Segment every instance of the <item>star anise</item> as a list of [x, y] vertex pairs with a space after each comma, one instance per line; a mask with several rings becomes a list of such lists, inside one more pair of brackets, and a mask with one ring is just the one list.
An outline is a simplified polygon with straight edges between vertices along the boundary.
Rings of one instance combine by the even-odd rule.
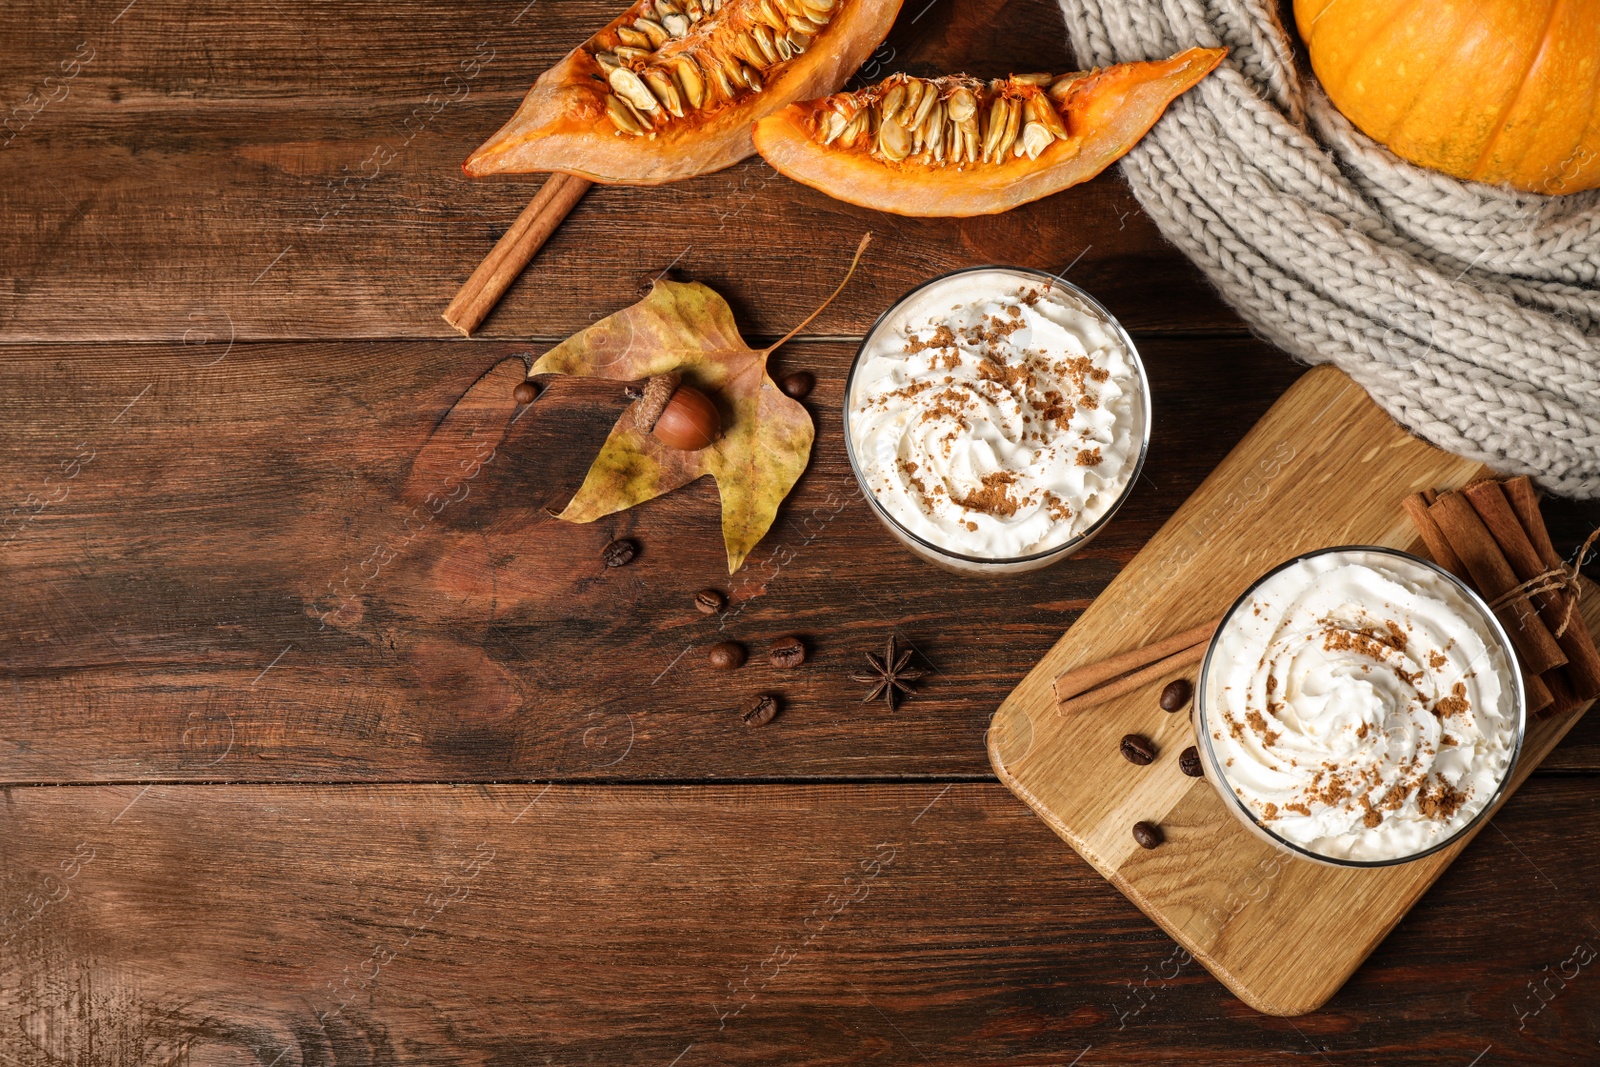
[[895, 710], [897, 693], [909, 694], [911, 689], [908, 683], [924, 676], [924, 670], [906, 667], [914, 653], [910, 649], [897, 654], [894, 634], [890, 633], [882, 657], [869, 653], [865, 654], [874, 673], [852, 674], [850, 680], [873, 685], [861, 702], [866, 703], [882, 695], [891, 711]]

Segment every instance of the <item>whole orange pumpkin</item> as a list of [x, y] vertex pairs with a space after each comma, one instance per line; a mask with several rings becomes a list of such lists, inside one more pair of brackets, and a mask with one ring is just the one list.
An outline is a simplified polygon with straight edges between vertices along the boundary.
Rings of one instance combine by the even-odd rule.
[[1600, 185], [1600, 0], [1294, 0], [1296, 20], [1316, 74], [1334, 105], [1359, 128], [1406, 160], [1462, 178], [1547, 194], [1569, 193]]

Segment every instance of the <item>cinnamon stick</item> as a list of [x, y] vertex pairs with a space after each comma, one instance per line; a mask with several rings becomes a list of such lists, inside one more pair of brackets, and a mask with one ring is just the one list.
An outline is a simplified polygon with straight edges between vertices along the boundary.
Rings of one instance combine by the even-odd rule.
[[1432, 491], [1424, 491], [1407, 496], [1403, 502], [1403, 508], [1411, 519], [1435, 563], [1464, 582], [1471, 582], [1468, 572], [1427, 509], [1437, 497]]
[[1546, 673], [1541, 677], [1552, 695], [1552, 701], [1540, 714], [1541, 718], [1554, 717], [1568, 713], [1586, 705], [1590, 701], [1581, 697], [1575, 692], [1565, 671], [1557, 669]]
[[1055, 680], [1054, 687], [1058, 701], [1063, 702], [1118, 677], [1151, 665], [1167, 657], [1196, 645], [1203, 647], [1209, 641], [1222, 621], [1220, 615], [1205, 623], [1163, 640], [1115, 655], [1105, 660], [1065, 672]]
[[556, 172], [550, 176], [530, 203], [465, 282], [441, 317], [464, 336], [470, 336], [500, 299], [592, 183], [585, 179]]
[[1559, 566], [1562, 561], [1551, 540], [1540, 509], [1537, 491], [1528, 476], [1520, 476], [1506, 481], [1503, 485], [1507, 498], [1535, 549], [1546, 566]]
[[1546, 676], [1523, 673], [1523, 678], [1525, 697], [1525, 710], [1530, 715], [1536, 715], [1544, 712], [1553, 705], [1555, 698], [1545, 680], [1546, 677], [1553, 677], [1562, 673], [1559, 667]]
[[[1600, 694], [1600, 655], [1570, 593], [1560, 588], [1532, 595], [1532, 599], [1567, 659], [1566, 680], [1579, 701], [1586, 701]], [[1469, 502], [1497, 541], [1518, 580], [1524, 583], [1560, 568], [1560, 561], [1548, 565], [1536, 549], [1520, 518], [1512, 506], [1507, 493], [1498, 482], [1477, 483], [1465, 490]]]
[[[1480, 594], [1492, 603], [1509, 594], [1518, 583], [1516, 576], [1490, 532], [1464, 495], [1452, 492], [1440, 495], [1428, 511], [1466, 569]], [[1511, 597], [1498, 612], [1526, 670], [1533, 674], [1540, 674], [1566, 663], [1566, 656], [1525, 595]]]
[[1149, 664], [1143, 668], [1123, 675], [1100, 686], [1087, 689], [1068, 699], [1058, 701], [1058, 711], [1063, 714], [1073, 713], [1136, 690], [1152, 683], [1180, 668], [1201, 661], [1209, 647], [1209, 638], [1180, 649]]

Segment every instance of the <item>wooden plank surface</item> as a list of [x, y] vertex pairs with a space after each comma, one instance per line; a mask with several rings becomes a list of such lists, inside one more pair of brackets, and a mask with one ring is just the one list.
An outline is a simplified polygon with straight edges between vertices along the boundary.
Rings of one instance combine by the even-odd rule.
[[[0, 607], [0, 789], [0, 1064], [53, 1065], [642, 1063], [1353, 1064], [1592, 1063], [1600, 1000], [1571, 968], [1593, 931], [1600, 722], [1583, 723], [1325, 1011], [1288, 1023], [1246, 1009], [989, 778], [981, 743], [991, 710], [1301, 371], [1243, 329], [1112, 175], [1003, 217], [949, 222], [900, 220], [838, 204], [752, 163], [664, 190], [594, 190], [473, 343], [455, 340], [437, 313], [536, 189], [538, 178], [468, 182], [458, 162], [508, 115], [534, 76], [621, 5], [597, 0], [225, 5], [217, 0], [17, 0], [0, 20], [0, 397]], [[1060, 567], [997, 585], [959, 582], [912, 559], [859, 506], [838, 438], [839, 386], [856, 338], [895, 296], [933, 273], [996, 259], [1068, 271], [1133, 328], [1155, 381], [1156, 437], [1143, 485], [1091, 549]], [[813, 660], [791, 678], [761, 667], [709, 680], [692, 651], [713, 634], [686, 596], [721, 577], [714, 492], [700, 485], [588, 529], [543, 518], [576, 485], [622, 402], [609, 387], [562, 382], [460, 500], [418, 530], [398, 506], [415, 458], [454, 399], [507, 356], [539, 349], [637, 297], [639, 281], [669, 265], [727, 294], [748, 337], [775, 337], [811, 311], [867, 228], [878, 235], [863, 272], [780, 363], [817, 371], [818, 455], [764, 548], [732, 590], [742, 605], [727, 631], [750, 642], [799, 631]], [[1062, 69], [1072, 65], [1050, 0], [910, 0], [872, 73]], [[845, 679], [892, 628], [935, 668], [914, 699], [890, 716]], [[780, 684], [789, 710], [756, 733], [729, 722], [728, 695]], [[621, 533], [645, 547], [632, 568], [600, 577], [592, 553]], [[1564, 551], [1600, 511], [1555, 508]], [[897, 851], [868, 886], [855, 878], [885, 842]], [[591, 785], [467, 785], [536, 777]]]
[[[222, 0], [136, 3], [117, 19], [117, 4], [27, 0], [8, 9], [0, 56], [19, 104], [35, 93], [0, 140], [0, 215], [17, 223], [0, 228], [0, 340], [186, 340], [205, 334], [242, 339], [454, 336], [439, 315], [459, 285], [531, 198], [541, 176], [471, 181], [459, 171], [465, 156], [508, 117], [536, 75], [621, 9], [607, 0], [525, 3], [406, 0], [380, 5], [261, 4], [246, 17]], [[596, 188], [580, 204], [484, 328], [483, 336], [557, 338], [588, 324], [594, 312], [630, 302], [641, 278], [672, 264], [725, 293], [753, 335], [779, 336], [808, 314], [845, 268], [862, 231], [873, 230], [878, 241], [859, 279], [813, 326], [822, 335], [860, 334], [895, 297], [937, 272], [994, 260], [1059, 270], [1075, 261], [1073, 275], [1134, 329], [1238, 328], [1239, 323], [1140, 211], [1124, 183], [1114, 175], [999, 217], [962, 220], [904, 220], [840, 203], [786, 180], [757, 159], [716, 175], [655, 189]], [[1052, 0], [1006, 0], [998, 5], [912, 0], [875, 68], [933, 74], [964, 68], [980, 76], [1073, 68]]]
[[[544, 514], [574, 491], [624, 401], [614, 385], [558, 380], [448, 508], [416, 518], [401, 496], [413, 462], [456, 399], [518, 346], [432, 343], [140, 346], [22, 346], [0, 350], [0, 390], [13, 416], [0, 424], [0, 465], [9, 497], [0, 542], [8, 588], [0, 635], [10, 650], [0, 711], [0, 780], [464, 780], [511, 775], [575, 778], [813, 777], [905, 774], [987, 776], [981, 738], [992, 710], [1300, 371], [1254, 340], [1148, 338], [1141, 343], [1156, 402], [1152, 454], [1139, 490], [1090, 549], [1054, 568], [999, 583], [973, 583], [922, 564], [892, 540], [858, 497], [839, 432], [842, 380], [855, 345], [807, 342], [778, 353], [781, 365], [815, 370], [820, 384], [807, 402], [821, 429], [812, 465], [753, 560], [731, 582], [725, 571], [714, 486], [701, 483], [592, 526], [563, 525]], [[898, 712], [858, 704], [862, 688], [848, 679], [892, 629], [934, 672]], [[738, 699], [770, 689], [786, 698], [783, 718], [754, 734], [731, 718]], [[811, 649], [807, 665], [781, 674], [760, 661], [766, 641], [797, 632]], [[731, 637], [758, 653], [739, 673], [715, 676], [703, 664], [705, 646]], [[631, 567], [604, 575], [596, 560], [603, 544], [626, 534], [643, 549]], [[1600, 729], [1586, 729], [1562, 750], [1563, 767], [1600, 767]], [[708, 585], [729, 591], [734, 610], [712, 621], [691, 609], [693, 592]]]
[[[16, 416], [0, 424], [0, 457], [18, 503], [30, 495], [48, 506], [18, 516], [0, 538], [8, 590], [0, 637], [12, 651], [0, 713], [0, 779], [11, 781], [383, 779], [787, 777], [988, 774], [980, 738], [993, 708], [1298, 370], [1254, 340], [1149, 340], [1143, 344], [1159, 413], [1145, 481], [1111, 527], [1081, 556], [1023, 579], [975, 584], [923, 564], [890, 538], [858, 495], [838, 429], [843, 377], [856, 346], [813, 342], [779, 352], [783, 366], [813, 369], [820, 383], [807, 402], [820, 427], [812, 465], [752, 561], [731, 581], [726, 573], [714, 486], [708, 481], [587, 527], [560, 523], [543, 512], [573, 493], [624, 402], [616, 385], [557, 379], [448, 508], [416, 518], [401, 496], [413, 462], [455, 400], [516, 347], [435, 343], [147, 346], [111, 359], [100, 346], [23, 346], [0, 353], [0, 389]], [[858, 704], [864, 688], [849, 679], [892, 630], [917, 648], [935, 672], [897, 712]], [[782, 718], [756, 732], [733, 716], [738, 699], [770, 689], [786, 699]], [[705, 646], [731, 636], [752, 647], [752, 663], [728, 676], [705, 667]], [[780, 673], [762, 661], [767, 641], [798, 632], [811, 650], [802, 668]], [[640, 558], [615, 573], [598, 565], [601, 547], [624, 534], [640, 543]], [[734, 610], [710, 620], [692, 609], [693, 593], [708, 585], [730, 591]], [[93, 452], [68, 479], [59, 464]]]
[[[1425, 859], [1376, 871], [1315, 865], [1280, 852], [1247, 830], [1231, 813], [1211, 782], [1182, 775], [1177, 755], [1195, 739], [1189, 716], [1165, 713], [1156, 698], [1171, 677], [1197, 677], [1192, 665], [1084, 712], [1061, 714], [1052, 683], [1065, 671], [1179, 633], [1226, 610], [1258, 576], [1306, 551], [1340, 544], [1370, 544], [1421, 552], [1415, 529], [1398, 505], [1407, 494], [1426, 489], [1454, 489], [1490, 472], [1477, 463], [1450, 455], [1406, 434], [1344, 374], [1328, 366], [1306, 374], [1283, 396], [1000, 707], [989, 735], [990, 756], [1000, 777], [1078, 851], [1251, 1006], [1278, 1015], [1302, 1015], [1324, 1004], [1460, 852], [1464, 842]], [[1523, 781], [1586, 709], [1531, 723], [1516, 773]], [[1260, 872], [1274, 884], [1271, 902], [1245, 913], [1231, 907], [1241, 873]], [[1160, 758], [1149, 770], [1133, 769], [1116, 751], [1127, 733], [1152, 738]], [[1138, 847], [1129, 830], [1141, 818], [1162, 825], [1167, 841], [1154, 853]], [[1600, 609], [1591, 595], [1584, 615], [1600, 630]]]
[[1560, 1065], [1592, 1063], [1600, 990], [1571, 960], [1600, 939], [1590, 924], [1600, 851], [1571, 847], [1570, 827], [1592, 817], [1596, 795], [1585, 781], [1545, 779], [1513, 803], [1326, 1012], [1291, 1023], [1245, 1010], [999, 786], [918, 784], [840, 787], [86, 787], [7, 790], [0, 972], [0, 1046], [16, 1067], [69, 1063], [263, 1065], [604, 1063], [610, 1065], [798, 1064], [1180, 1064], [1384, 1063], [1385, 1067], [1472, 1063]]

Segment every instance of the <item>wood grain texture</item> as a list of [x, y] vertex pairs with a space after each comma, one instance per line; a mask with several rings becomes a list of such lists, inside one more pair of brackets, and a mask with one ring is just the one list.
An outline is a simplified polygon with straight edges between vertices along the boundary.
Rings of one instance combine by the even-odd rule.
[[[8, 9], [0, 56], [19, 103], [36, 94], [0, 136], [0, 214], [19, 223], [0, 228], [0, 338], [11, 340], [184, 340], [203, 332], [241, 339], [455, 336], [439, 312], [528, 202], [542, 176], [472, 181], [459, 168], [468, 153], [507, 119], [535, 77], [621, 9], [615, 0], [526, 3], [403, 0], [385, 5], [322, 5], [290, 0], [253, 7], [247, 19], [221, 0], [135, 4], [124, 14], [97, 0], [27, 0]], [[817, 306], [816, 289], [841, 274], [862, 232], [873, 230], [877, 242], [859, 279], [814, 325], [815, 334], [861, 334], [895, 297], [934, 274], [987, 261], [1064, 269], [1135, 330], [1237, 329], [1240, 325], [1182, 256], [1163, 241], [1119, 177], [1111, 175], [1000, 217], [968, 220], [905, 220], [847, 205], [785, 180], [756, 158], [721, 173], [661, 188], [595, 188], [573, 212], [483, 328], [479, 336], [559, 338], [632, 299], [640, 278], [671, 264], [727, 295], [753, 335], [779, 337]], [[877, 78], [900, 68], [927, 75], [964, 68], [979, 76], [1072, 68], [1058, 11], [1049, 0], [1007, 0], [997, 5], [911, 0], [890, 40], [864, 70]]]
[[[812, 463], [753, 559], [729, 582], [713, 484], [703, 482], [589, 526], [550, 518], [576, 488], [625, 401], [616, 385], [557, 378], [472, 478], [464, 476], [480, 446], [435, 429], [479, 376], [500, 365], [502, 422], [521, 363], [513, 346], [431, 343], [120, 347], [24, 346], [0, 351], [0, 390], [12, 415], [0, 424], [0, 478], [16, 505], [33, 498], [0, 533], [7, 588], [0, 638], [10, 651], [0, 677], [0, 776], [9, 781], [482, 779], [501, 777], [630, 778], [988, 775], [980, 738], [994, 707], [1299, 370], [1257, 341], [1148, 341], [1143, 344], [1158, 413], [1144, 484], [1090, 549], [1055, 568], [996, 584], [963, 580], [922, 563], [892, 539], [857, 496], [838, 424], [850, 344], [788, 345], [775, 361], [816, 372], [819, 385], [807, 401], [820, 429]], [[849, 680], [892, 629], [933, 671], [897, 712], [858, 703], [865, 688]], [[786, 709], [771, 726], [751, 732], [733, 717], [738, 700], [765, 690], [781, 695]], [[752, 663], [728, 676], [705, 667], [705, 647], [727, 637], [748, 643]], [[760, 654], [770, 640], [794, 632], [808, 643], [807, 664], [778, 672]], [[639, 541], [640, 558], [616, 572], [599, 566], [600, 548], [624, 534]], [[712, 620], [693, 609], [693, 593], [709, 585], [729, 592], [733, 610]], [[438, 491], [439, 512], [406, 495]]]
[[[1250, 1005], [1276, 1015], [1301, 1015], [1324, 1004], [1454, 859], [1466, 842], [1412, 863], [1376, 870], [1335, 869], [1295, 858], [1251, 834], [1226, 807], [1210, 781], [1181, 774], [1177, 755], [1195, 739], [1188, 715], [1162, 712], [1156, 696], [1169, 678], [1197, 674], [1191, 666], [1080, 714], [1059, 714], [1052, 682], [1065, 670], [1162, 638], [1224, 611], [1261, 573], [1308, 550], [1342, 544], [1380, 545], [1416, 551], [1419, 539], [1399, 501], [1420, 490], [1458, 488], [1486, 470], [1406, 435], [1341, 371], [1319, 367], [1298, 380], [1002, 705], [990, 730], [989, 749], [996, 771], [1048, 824]], [[1586, 709], [1531, 723], [1515, 774], [1522, 782]], [[1117, 755], [1118, 739], [1131, 732], [1153, 739], [1160, 758], [1148, 770], [1134, 770]], [[1129, 830], [1140, 819], [1161, 825], [1167, 842], [1154, 852], [1138, 848]], [[1247, 911], [1235, 907], [1242, 883], [1270, 883], [1271, 904]], [[1592, 625], [1600, 625], [1600, 606], [1591, 595], [1584, 611]]]
[[[1591, 1064], [1600, 995], [1563, 967], [1596, 939], [1594, 832], [1600, 717], [1580, 723], [1518, 797], [1323, 1011], [1288, 1023], [1246, 1009], [997, 784], [858, 780], [987, 777], [981, 742], [990, 712], [1302, 370], [1251, 338], [1111, 175], [1000, 218], [922, 222], [867, 213], [781, 179], [758, 161], [667, 189], [594, 189], [468, 348], [437, 313], [527, 202], [540, 178], [468, 182], [459, 161], [509, 114], [535, 75], [616, 12], [621, 0], [225, 4], [217, 0], [17, 0], [0, 21], [0, 397], [0, 646], [0, 779], [6, 798], [0, 830], [0, 1063], [21, 1065], [432, 1065], [792, 1063], [1470, 1064]], [[1156, 391], [1155, 441], [1140, 489], [1088, 551], [1056, 568], [993, 585], [959, 581], [911, 558], [854, 499], [837, 424], [840, 382], [857, 337], [899, 293], [939, 271], [992, 260], [1064, 268], [1135, 330]], [[737, 611], [721, 631], [689, 606], [696, 588], [725, 582], [714, 491], [700, 484], [593, 527], [566, 527], [543, 514], [575, 488], [623, 402], [610, 387], [559, 382], [468, 480], [480, 442], [439, 429], [452, 404], [482, 375], [623, 305], [667, 265], [728, 295], [747, 337], [776, 337], [810, 312], [867, 228], [877, 237], [862, 274], [779, 364], [817, 371], [818, 452], [765, 546], [733, 588]], [[1070, 67], [1051, 0], [911, 0], [865, 77]], [[846, 679], [892, 628], [934, 671], [893, 716]], [[707, 677], [697, 654], [710, 640], [798, 633], [811, 651], [804, 669]], [[757, 732], [732, 722], [729, 695], [771, 688], [786, 699], [783, 715]], [[642, 542], [638, 561], [609, 575], [593, 564], [600, 545], [621, 534]], [[1600, 510], [1555, 508], [1558, 547], [1568, 551]], [[583, 786], [358, 784], [538, 779], [607, 782]], [[414, 514], [414, 490], [456, 498]]]
[[[1071, 1064], [1263, 1065], [1299, 1062], [1465, 1065], [1490, 1045], [1495, 1064], [1591, 1064], [1600, 1000], [1589, 969], [1561, 981], [1561, 964], [1600, 940], [1589, 923], [1600, 852], [1572, 847], [1565, 828], [1592, 816], [1596, 796], [1587, 782], [1553, 779], [1532, 783], [1328, 1009], [1292, 1024], [1245, 1010], [998, 785], [603, 787], [136, 786], [8, 789], [1, 838], [0, 1044], [8, 1064], [406, 1065], [627, 1064]], [[1273, 886], [1245, 911], [1271, 908]]]

